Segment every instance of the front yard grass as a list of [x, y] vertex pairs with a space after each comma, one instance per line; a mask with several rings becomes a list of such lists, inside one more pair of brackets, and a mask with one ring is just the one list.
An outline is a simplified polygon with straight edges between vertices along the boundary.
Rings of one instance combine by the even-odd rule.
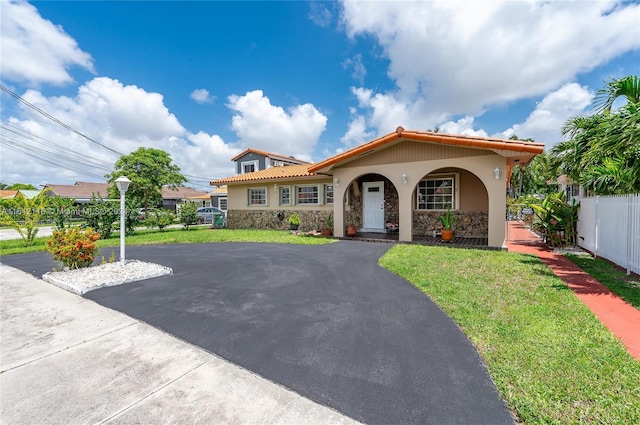
[[640, 310], [640, 277], [632, 274], [628, 275], [617, 266], [603, 259], [595, 258], [590, 255], [565, 255], [574, 263], [631, 305]]
[[[268, 230], [212, 229], [208, 227], [193, 227], [189, 230], [175, 229], [167, 229], [163, 231], [153, 230], [138, 230], [132, 235], [126, 237], [126, 246], [157, 244], [195, 243], [232, 242], [251, 242], [297, 244], [324, 244], [336, 241], [329, 238], [312, 236], [292, 235], [288, 230], [284, 231]], [[0, 251], [1, 255], [17, 254], [38, 251], [45, 251], [46, 237], [35, 238], [33, 246], [25, 247], [22, 239], [0, 241]], [[105, 247], [120, 246], [119, 233], [114, 233], [110, 239], [98, 240], [98, 247]]]
[[485, 361], [501, 396], [519, 421], [526, 424], [623, 424], [640, 423], [640, 362], [634, 360], [621, 344], [572, 293], [537, 257], [505, 252], [454, 249], [408, 245], [399, 245], [392, 248], [380, 261], [381, 265], [411, 282], [425, 293], [456, 321], [474, 344]]

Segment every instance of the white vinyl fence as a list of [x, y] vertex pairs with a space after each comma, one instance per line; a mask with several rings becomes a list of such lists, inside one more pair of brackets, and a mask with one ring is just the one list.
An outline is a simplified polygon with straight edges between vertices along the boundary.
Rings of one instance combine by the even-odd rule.
[[619, 196], [577, 197], [580, 202], [578, 229], [579, 245], [597, 256], [611, 261], [625, 268], [627, 273], [632, 272], [640, 274], [640, 195], [623, 195]]

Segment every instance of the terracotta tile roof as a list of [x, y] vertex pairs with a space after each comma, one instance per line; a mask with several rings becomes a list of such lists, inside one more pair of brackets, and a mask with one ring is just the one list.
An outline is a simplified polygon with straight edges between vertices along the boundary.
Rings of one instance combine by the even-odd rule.
[[107, 191], [109, 184], [107, 183], [83, 182], [77, 182], [73, 185], [48, 184], [44, 187], [51, 189], [53, 195], [68, 198], [73, 198], [90, 199], [93, 194], [99, 195], [105, 198], [109, 197]]
[[283, 155], [269, 152], [256, 149], [252, 148], [249, 148], [232, 158], [231, 161], [235, 161], [250, 152], [267, 157], [276, 158], [292, 161], [294, 161], [306, 164], [309, 162], [298, 159], [292, 156]]
[[497, 150], [503, 150], [535, 154], [543, 153], [544, 147], [544, 143], [536, 143], [517, 140], [508, 140], [470, 136], [455, 135], [440, 133], [405, 130], [401, 127], [398, 127], [395, 132], [386, 135], [314, 164], [309, 167], [309, 172], [316, 172], [320, 170], [329, 168], [338, 163], [358, 156], [364, 154], [400, 139], [410, 140], [441, 144]]
[[16, 190], [0, 190], [0, 198], [3, 199], [11, 199], [15, 198], [18, 194], [18, 191]]
[[234, 176], [211, 181], [209, 184], [218, 186], [226, 184], [239, 183], [253, 181], [269, 180], [289, 178], [309, 177], [318, 175], [307, 170], [314, 164], [302, 164], [297, 165], [272, 167], [264, 170], [260, 170], [255, 172], [235, 175]]
[[218, 187], [214, 190], [212, 192], [213, 195], [224, 195], [228, 193], [227, 186], [225, 185], [226, 186], [222, 186]]

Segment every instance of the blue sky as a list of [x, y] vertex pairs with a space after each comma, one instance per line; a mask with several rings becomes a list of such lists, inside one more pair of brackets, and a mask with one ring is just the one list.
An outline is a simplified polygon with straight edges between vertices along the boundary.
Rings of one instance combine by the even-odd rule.
[[[16, 2], [0, 1], [2, 28], [0, 80], [4, 87], [89, 137], [123, 154], [144, 146], [166, 150], [198, 189], [208, 190], [207, 181], [233, 174], [230, 158], [248, 146], [316, 161], [395, 130], [398, 125], [411, 129], [424, 130], [439, 127], [443, 132], [494, 137], [531, 137], [550, 146], [560, 140], [559, 128], [568, 117], [588, 112], [593, 95], [608, 79], [637, 73], [640, 68], [640, 5], [636, 2], [591, 1], [587, 2], [281, 2]], [[44, 118], [3, 92], [0, 112], [2, 120], [1, 182], [58, 183], [98, 180], [111, 169], [117, 155]]]

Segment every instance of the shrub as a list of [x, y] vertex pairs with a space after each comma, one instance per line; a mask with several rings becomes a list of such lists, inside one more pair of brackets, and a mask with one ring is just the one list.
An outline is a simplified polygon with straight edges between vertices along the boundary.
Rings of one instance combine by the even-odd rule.
[[100, 234], [95, 232], [91, 228], [83, 229], [76, 227], [54, 230], [51, 237], [47, 239], [46, 244], [47, 251], [52, 254], [54, 260], [60, 261], [62, 264], [70, 269], [76, 269], [90, 266], [93, 262], [99, 251], [95, 241], [100, 238]]
[[158, 227], [161, 232], [165, 227], [166, 227], [173, 223], [175, 219], [175, 215], [170, 211], [163, 209], [159, 209], [157, 210], [149, 211], [146, 217], [145, 222], [148, 228]]
[[119, 220], [120, 214], [119, 204], [113, 202], [109, 202], [103, 199], [100, 195], [96, 196], [94, 195], [91, 202], [83, 211], [83, 215], [86, 222], [86, 227], [94, 229], [99, 233], [101, 238], [106, 239], [110, 238], [113, 230], [113, 224]]
[[180, 222], [184, 225], [184, 229], [188, 230], [189, 226], [197, 223], [198, 219], [197, 208], [195, 203], [191, 202], [187, 202], [181, 206], [178, 213]]

